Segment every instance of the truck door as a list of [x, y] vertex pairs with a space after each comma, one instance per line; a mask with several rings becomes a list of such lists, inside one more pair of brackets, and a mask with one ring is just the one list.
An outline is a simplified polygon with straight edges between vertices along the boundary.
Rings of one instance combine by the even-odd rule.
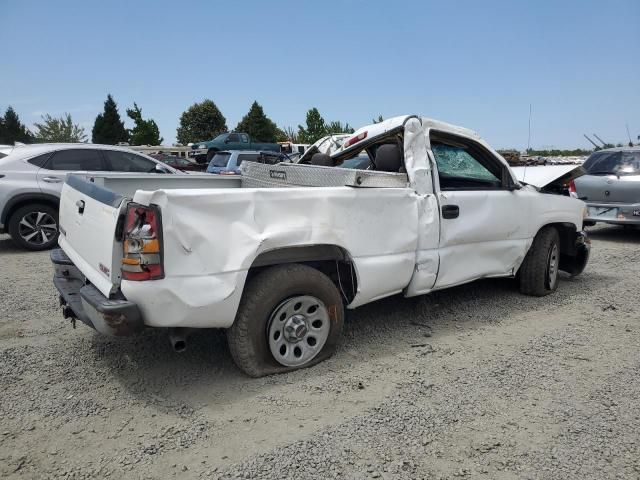
[[236, 133], [230, 133], [225, 141], [225, 148], [228, 150], [236, 150], [247, 149], [247, 144], [243, 144], [240, 140], [240, 135]]
[[439, 244], [440, 266], [435, 288], [443, 288], [485, 277], [509, 276], [520, 263], [527, 250], [529, 234], [527, 226], [530, 206], [527, 191], [514, 189], [515, 182], [509, 171], [499, 159], [480, 143], [466, 137], [431, 130], [430, 145], [437, 169], [435, 180], [437, 184], [440, 221], [440, 239]]

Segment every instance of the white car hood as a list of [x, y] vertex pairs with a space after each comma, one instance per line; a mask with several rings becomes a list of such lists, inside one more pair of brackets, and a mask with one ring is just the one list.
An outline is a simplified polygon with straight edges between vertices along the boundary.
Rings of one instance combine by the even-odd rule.
[[510, 167], [517, 179], [522, 182], [542, 189], [551, 184], [556, 180], [561, 179], [565, 182], [583, 175], [584, 172], [581, 165], [554, 165], [550, 166], [537, 166], [515, 167]]

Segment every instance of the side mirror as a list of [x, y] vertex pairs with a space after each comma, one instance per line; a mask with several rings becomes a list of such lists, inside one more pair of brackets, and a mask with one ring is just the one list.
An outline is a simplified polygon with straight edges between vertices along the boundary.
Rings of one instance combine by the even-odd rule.
[[225, 145], [227, 143], [230, 143], [231, 140], [228, 138], [227, 137], [224, 141]]
[[521, 184], [513, 179], [509, 172], [505, 167], [502, 171], [502, 183], [504, 188], [510, 191], [518, 190], [522, 188]]

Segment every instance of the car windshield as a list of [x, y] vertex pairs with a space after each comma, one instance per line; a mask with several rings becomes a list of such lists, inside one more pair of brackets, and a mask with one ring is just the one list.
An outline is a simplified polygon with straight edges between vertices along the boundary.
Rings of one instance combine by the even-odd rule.
[[213, 141], [221, 141], [225, 140], [228, 135], [227, 133], [223, 133], [214, 138]]
[[640, 173], [640, 151], [602, 151], [593, 153], [585, 162], [583, 166], [587, 173], [592, 175], [605, 174], [636, 174]]
[[223, 168], [227, 166], [229, 160], [230, 154], [231, 153], [217, 153], [212, 159], [209, 165], [211, 167], [216, 167]]

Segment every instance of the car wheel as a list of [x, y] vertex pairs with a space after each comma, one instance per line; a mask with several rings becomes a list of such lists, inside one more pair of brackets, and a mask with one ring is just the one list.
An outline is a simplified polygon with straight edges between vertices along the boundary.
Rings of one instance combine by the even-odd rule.
[[304, 368], [317, 364], [333, 354], [340, 339], [344, 318], [344, 312], [341, 295], [331, 280], [318, 270], [301, 264], [291, 264], [267, 268], [251, 279], [246, 286], [233, 326], [226, 331], [231, 354], [238, 367], [249, 376], [256, 377]]
[[557, 230], [552, 227], [546, 227], [539, 231], [534, 240], [522, 264], [518, 273], [520, 286], [520, 290], [523, 294], [535, 296], [544, 296], [554, 292], [557, 288], [559, 280], [560, 248], [559, 235]]
[[8, 231], [14, 243], [18, 246], [24, 249], [35, 251], [48, 249], [56, 245], [58, 236], [58, 214], [57, 210], [50, 206], [43, 204], [31, 204], [19, 208], [12, 214], [8, 224]]

